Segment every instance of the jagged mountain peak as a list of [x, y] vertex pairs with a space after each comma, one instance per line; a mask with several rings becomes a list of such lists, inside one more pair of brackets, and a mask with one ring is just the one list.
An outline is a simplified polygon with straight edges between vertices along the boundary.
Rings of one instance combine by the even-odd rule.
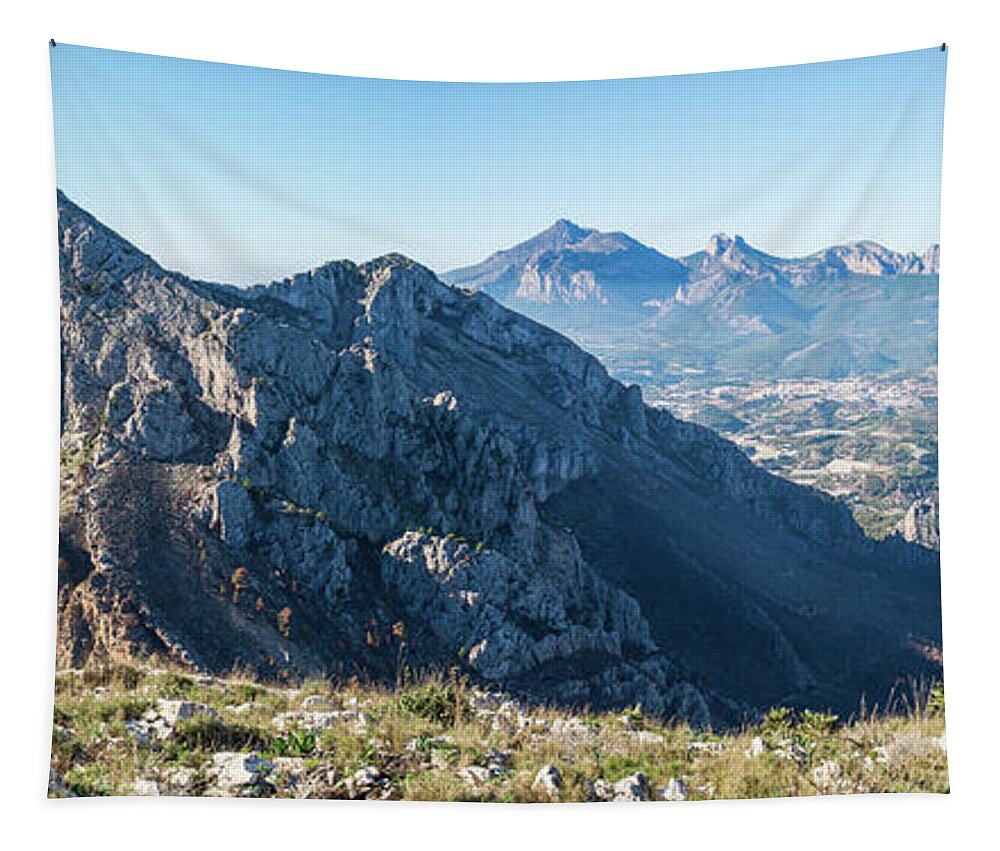
[[606, 232], [580, 227], [565, 219], [560, 219], [548, 229], [522, 243], [495, 253], [480, 263], [446, 273], [443, 277], [447, 282], [485, 291], [507, 305], [516, 299], [545, 304], [558, 303], [581, 307], [612, 305], [637, 309], [643, 302], [676, 284], [684, 275], [683, 265], [621, 232]]
[[710, 237], [708, 244], [706, 248], [706, 252], [709, 256], [718, 257], [735, 248], [747, 248], [749, 247], [741, 235], [731, 236], [724, 232], [720, 232]]
[[540, 238], [544, 237], [548, 238], [557, 239], [567, 244], [579, 241], [594, 231], [591, 229], [583, 228], [567, 218], [563, 217], [556, 220], [551, 226], [540, 233], [536, 238]]

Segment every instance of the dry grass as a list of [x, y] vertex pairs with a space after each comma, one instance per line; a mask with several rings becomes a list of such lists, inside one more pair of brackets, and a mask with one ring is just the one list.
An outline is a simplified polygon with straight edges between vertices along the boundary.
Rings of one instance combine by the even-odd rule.
[[[666, 725], [638, 712], [593, 714], [504, 704], [499, 708], [460, 680], [432, 677], [396, 690], [353, 683], [336, 689], [323, 679], [308, 680], [297, 688], [265, 686], [239, 674], [224, 678], [198, 678], [173, 672], [151, 672], [121, 666], [88, 672], [64, 672], [57, 677], [51, 766], [77, 796], [131, 794], [136, 780], [152, 780], [174, 794], [204, 794], [206, 769], [215, 751], [253, 751], [269, 759], [292, 756], [255, 795], [342, 797], [349, 793], [344, 781], [362, 767], [373, 766], [386, 778], [389, 797], [419, 800], [536, 802], [549, 799], [531, 786], [541, 766], [556, 765], [563, 779], [562, 801], [588, 801], [593, 779], [613, 782], [641, 771], [654, 799], [671, 779], [684, 782], [689, 800], [878, 792], [948, 792], [943, 702], [915, 699], [907, 711], [894, 714], [863, 713], [846, 725], [824, 716], [775, 713], [743, 730], [714, 735], [682, 725]], [[216, 709], [219, 720], [195, 719], [179, 724], [173, 735], [151, 747], [142, 745], [126, 731], [126, 723], [158, 705], [160, 699], [186, 699]], [[272, 722], [276, 714], [296, 710], [308, 695], [323, 695], [334, 708], [364, 713], [365, 728], [344, 722], [312, 736], [279, 730]], [[499, 752], [507, 765], [480, 781], [461, 776], [464, 768], [491, 765]], [[185, 791], [163, 785], [178, 768], [188, 769], [195, 779]], [[275, 780], [296, 773], [298, 784]]]

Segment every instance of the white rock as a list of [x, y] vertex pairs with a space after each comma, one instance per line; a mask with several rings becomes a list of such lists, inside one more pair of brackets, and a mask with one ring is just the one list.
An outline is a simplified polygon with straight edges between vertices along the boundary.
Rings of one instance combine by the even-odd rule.
[[193, 785], [197, 777], [197, 773], [194, 769], [187, 767], [179, 767], [170, 772], [167, 776], [166, 783], [169, 787], [183, 793], [187, 793]]
[[678, 802], [686, 800], [688, 795], [688, 789], [684, 781], [671, 777], [666, 786], [662, 791], [661, 798], [666, 801]]
[[261, 758], [255, 753], [220, 752], [213, 754], [210, 771], [215, 775], [216, 783], [220, 790], [232, 793], [260, 783], [274, 768], [273, 764]]
[[350, 709], [346, 710], [316, 711], [299, 710], [282, 713], [275, 716], [271, 723], [280, 730], [297, 729], [316, 731], [334, 728], [338, 726], [345, 726], [353, 732], [363, 732], [367, 729], [370, 718], [367, 713]]
[[551, 764], [546, 764], [537, 772], [531, 788], [535, 792], [545, 794], [551, 799], [559, 799], [563, 785], [563, 777], [557, 767]]
[[354, 799], [370, 797], [384, 797], [389, 792], [391, 785], [389, 780], [381, 770], [374, 766], [369, 765], [359, 769], [349, 778], [344, 783], [349, 796]]
[[637, 745], [644, 746], [661, 744], [664, 740], [662, 736], [651, 731], [641, 730], [629, 731], [628, 735], [631, 741]]
[[591, 784], [591, 796], [592, 800], [603, 802], [636, 802], [649, 801], [649, 792], [647, 780], [642, 772], [637, 772], [632, 775], [622, 779], [613, 784], [603, 779], [594, 780]]
[[159, 715], [169, 726], [174, 727], [180, 721], [188, 720], [198, 716], [204, 716], [210, 718], [218, 718], [216, 710], [206, 705], [184, 700], [171, 700], [161, 699], [158, 703], [158, 709]]
[[482, 766], [474, 765], [461, 768], [458, 772], [458, 776], [467, 783], [475, 784], [484, 783], [492, 779], [494, 775], [489, 768]]
[[746, 752], [746, 755], [750, 757], [757, 757], [763, 755], [768, 750], [762, 738], [758, 736], [754, 737], [749, 748]]

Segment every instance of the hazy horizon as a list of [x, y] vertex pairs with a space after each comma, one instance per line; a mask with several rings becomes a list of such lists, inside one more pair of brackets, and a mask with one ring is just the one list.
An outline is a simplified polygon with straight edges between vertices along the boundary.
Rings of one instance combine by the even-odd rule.
[[196, 278], [241, 284], [270, 281], [335, 259], [367, 260], [396, 250], [442, 273], [528, 239], [561, 218], [602, 231], [621, 231], [669, 256], [690, 255], [718, 231], [741, 236], [754, 247], [779, 256], [804, 256], [834, 244], [869, 239], [896, 250], [921, 252], [938, 241], [939, 158], [946, 54], [935, 48], [861, 59], [709, 74], [562, 83], [438, 83], [341, 77], [166, 58], [60, 44], [51, 51], [59, 186], [66, 195], [167, 267]]

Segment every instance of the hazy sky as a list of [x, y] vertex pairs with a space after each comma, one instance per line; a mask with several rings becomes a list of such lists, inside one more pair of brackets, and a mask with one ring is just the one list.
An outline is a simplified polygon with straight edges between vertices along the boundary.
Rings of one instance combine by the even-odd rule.
[[737, 72], [574, 83], [433, 83], [338, 77], [182, 60], [60, 44], [51, 51], [58, 185], [73, 199], [166, 266], [194, 277], [236, 283], [267, 281], [335, 259], [365, 260], [396, 250], [440, 271], [478, 261], [495, 250], [522, 241], [561, 217], [604, 230], [621, 230], [673, 256], [698, 250], [715, 231], [737, 234], [774, 255], [802, 255], [839, 242], [868, 237], [896, 249], [922, 249], [938, 240], [939, 174], [946, 54], [936, 48], [871, 58]]

